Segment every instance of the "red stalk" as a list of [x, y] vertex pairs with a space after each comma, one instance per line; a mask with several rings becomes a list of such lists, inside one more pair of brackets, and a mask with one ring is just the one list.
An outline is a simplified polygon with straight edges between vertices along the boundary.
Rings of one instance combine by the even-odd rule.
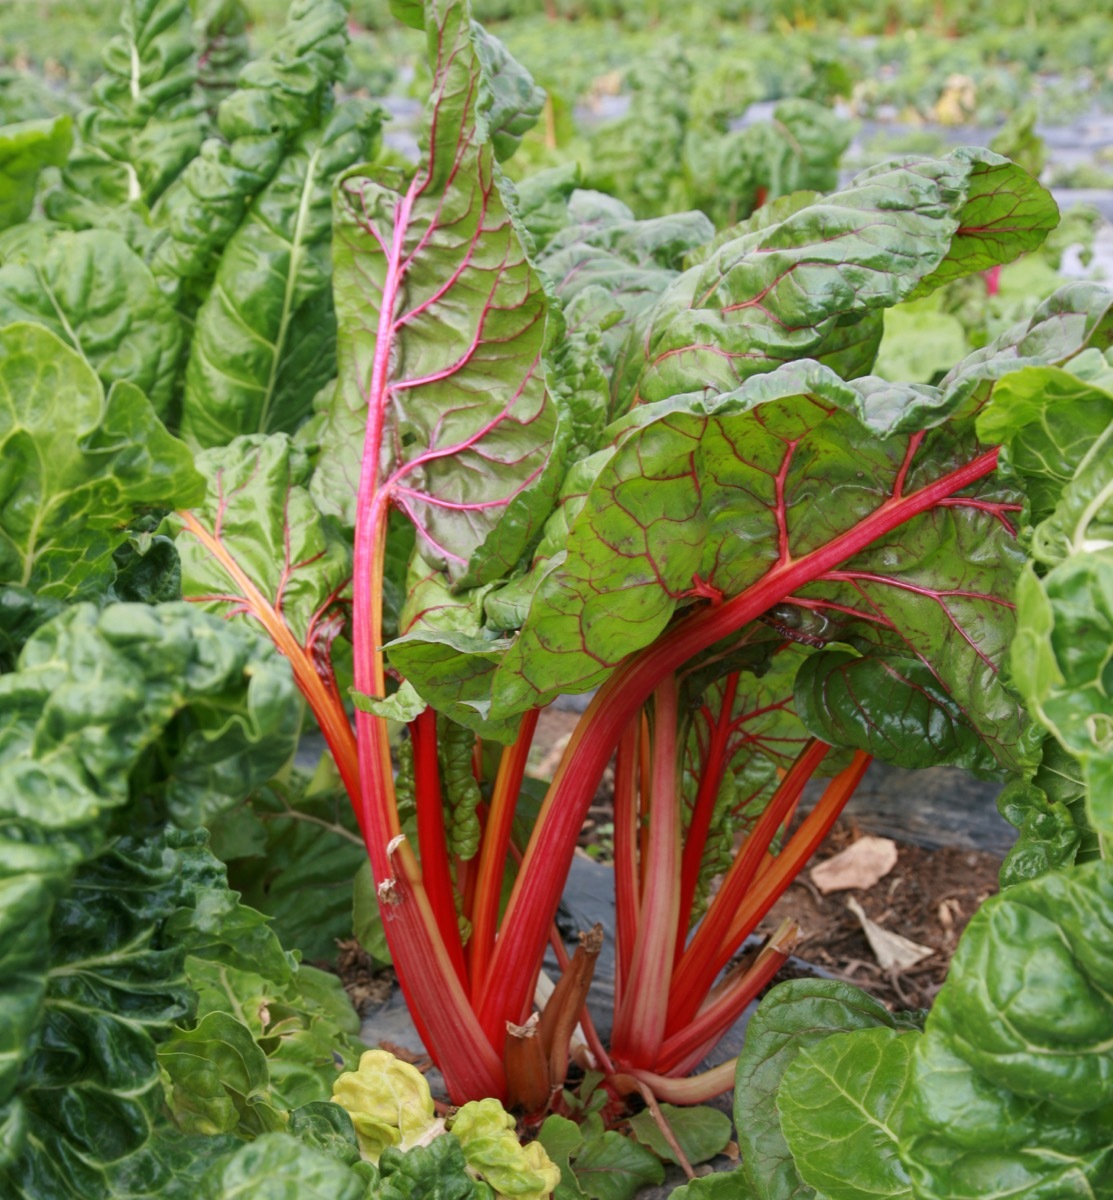
[[641, 717], [628, 723], [622, 734], [616, 753], [614, 793], [616, 930], [615, 1010], [620, 1008], [629, 971], [640, 918], [640, 890], [638, 872], [638, 772]]
[[786, 922], [773, 936], [748, 969], [736, 978], [726, 980], [723, 988], [686, 1028], [664, 1041], [654, 1069], [666, 1074], [685, 1074], [700, 1063], [741, 1015], [746, 1007], [773, 978], [787, 959], [799, 938], [799, 929], [794, 922]]
[[667, 1011], [667, 990], [662, 987], [662, 965], [671, 961], [679, 912], [680, 861], [680, 799], [677, 775], [677, 722], [678, 690], [675, 675], [667, 675], [654, 692], [653, 729], [653, 755], [651, 788], [652, 810], [645, 867], [646, 881], [630, 972], [611, 1036], [612, 1053], [618, 1061], [654, 1062], [664, 1034]]
[[462, 983], [467, 984], [467, 975], [457, 916], [455, 894], [450, 873], [437, 745], [436, 712], [428, 707], [409, 726], [414, 750], [414, 785], [422, 879], [443, 940]]
[[788, 843], [765, 870], [759, 874], [750, 892], [739, 909], [719, 955], [719, 966], [723, 966], [742, 942], [753, 930], [807, 862], [826, 836], [865, 773], [873, 758], [858, 750], [849, 766], [829, 783], [822, 797], [810, 814], [805, 818]]
[[582, 823], [609, 758], [626, 725], [665, 675], [680, 668], [688, 659], [743, 626], [826, 571], [831, 570], [915, 516], [993, 472], [998, 461], [997, 447], [912, 493], [890, 498], [857, 525], [801, 558], [778, 561], [759, 581], [731, 600], [695, 612], [679, 621], [656, 642], [622, 661], [599, 690], [567, 746], [534, 829], [504, 918], [491, 969], [491, 980], [482, 997], [480, 1015], [483, 1028], [498, 1033], [507, 1019], [522, 1023], [542, 960], [547, 929], [554, 917]]
[[688, 933], [688, 924], [694, 903], [701, 865], [720, 787], [728, 764], [727, 745], [733, 728], [732, 715], [740, 673], [736, 671], [727, 676], [719, 718], [713, 728], [707, 752], [703, 757], [703, 770], [690, 824], [684, 839], [679, 915], [674, 960], [678, 962], [684, 951]]
[[484, 984], [494, 946], [502, 888], [514, 814], [540, 709], [533, 709], [524, 714], [514, 744], [503, 749], [482, 840], [472, 915], [472, 935], [468, 947], [472, 995], [478, 994]]
[[717, 960], [717, 953], [730, 929], [733, 918], [758, 872], [764, 856], [792, 806], [829, 750], [829, 746], [812, 738], [800, 753], [746, 839], [673, 975], [670, 992], [668, 1028], [671, 1034], [687, 1025], [695, 1016], [722, 966]]

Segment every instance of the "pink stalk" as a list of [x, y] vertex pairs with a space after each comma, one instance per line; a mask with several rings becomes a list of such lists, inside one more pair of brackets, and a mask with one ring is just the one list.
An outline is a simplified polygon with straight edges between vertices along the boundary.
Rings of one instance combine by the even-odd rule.
[[999, 451], [994, 448], [913, 493], [892, 496], [856, 525], [800, 559], [783, 558], [742, 594], [717, 606], [709, 606], [682, 619], [652, 645], [622, 661], [599, 690], [567, 746], [536, 823], [506, 913], [480, 1010], [482, 1026], [496, 1036], [507, 1020], [523, 1021], [541, 965], [548, 926], [554, 917], [582, 823], [609, 758], [625, 727], [664, 676], [680, 668], [688, 659], [743, 626], [820, 575], [840, 565], [905, 522], [995, 471]]
[[[476, 1018], [424, 888], [414, 854], [402, 839], [394, 788], [386, 721], [370, 713], [356, 712], [361, 793], [353, 799], [358, 805], [384, 918], [384, 931], [411, 1010], [419, 1020], [424, 1042], [444, 1075], [452, 1099], [461, 1101], [480, 1096], [506, 1097], [506, 1076], [495, 1046], [503, 1046], [505, 1025], [498, 1032], [497, 1040], [485, 1034]], [[381, 493], [379, 474], [395, 314], [400, 292], [402, 255], [413, 199], [413, 186], [396, 211], [384, 282], [376, 345], [368, 391], [368, 413], [358, 496], [353, 579], [353, 662], [355, 687], [366, 695], [385, 695], [381, 602], [389, 498]]]
[[675, 1032], [692, 1020], [719, 972], [716, 955], [730, 928], [734, 916], [762, 864], [762, 860], [791, 806], [795, 804], [807, 783], [828, 752], [830, 746], [812, 739], [799, 755], [746, 839], [672, 977], [668, 1025], [670, 1032]]
[[662, 987], [662, 964], [671, 961], [679, 910], [680, 860], [680, 799], [677, 775], [677, 713], [678, 691], [675, 675], [667, 675], [654, 692], [652, 781], [651, 785], [652, 811], [641, 914], [622, 1005], [616, 1016], [611, 1038], [613, 1055], [618, 1061], [653, 1062], [664, 1035], [667, 1009], [667, 989]]

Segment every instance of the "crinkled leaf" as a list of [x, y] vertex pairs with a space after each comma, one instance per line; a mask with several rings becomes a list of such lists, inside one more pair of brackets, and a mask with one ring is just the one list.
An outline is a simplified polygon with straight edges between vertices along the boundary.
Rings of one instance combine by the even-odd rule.
[[306, 1145], [323, 1152], [350, 1166], [360, 1162], [359, 1147], [350, 1118], [344, 1109], [328, 1101], [313, 1101], [293, 1110], [290, 1115], [287, 1131]]
[[[689, 1163], [694, 1165], [708, 1161], [723, 1150], [731, 1138], [732, 1127], [730, 1119], [721, 1111], [705, 1106], [682, 1108], [662, 1103], [661, 1111]], [[646, 1110], [630, 1119], [631, 1127], [639, 1142], [647, 1146], [666, 1162], [677, 1162], [675, 1154], [650, 1112]]]
[[364, 1157], [376, 1164], [386, 1147], [399, 1147], [405, 1151], [424, 1139], [437, 1123], [432, 1096], [427, 1082], [412, 1064], [401, 1061], [384, 1049], [374, 1049], [363, 1052], [357, 1070], [346, 1072], [336, 1079], [331, 1099], [349, 1112]]
[[942, 992], [934, 1005], [927, 1029], [994, 1084], [1035, 1100], [1052, 1102], [1065, 1112], [1080, 1114], [1108, 1106], [1113, 1089], [1113, 1057], [1109, 1053], [1113, 1016], [1108, 997], [1113, 986], [1113, 872], [1107, 863], [1090, 863], [1070, 870], [1051, 872], [991, 898], [979, 909], [961, 940]]
[[215, 107], [235, 89], [236, 81], [249, 56], [249, 41], [247, 31], [250, 17], [242, 0], [202, 0], [194, 6], [194, 38], [198, 48], [198, 74], [197, 85], [206, 97], [210, 116], [215, 116]]
[[281, 1133], [268, 1133], [216, 1162], [203, 1179], [198, 1200], [232, 1200], [239, 1197], [249, 1197], [253, 1200], [364, 1200], [367, 1194], [366, 1179], [332, 1156]]
[[281, 783], [274, 783], [255, 793], [241, 808], [231, 811], [213, 825], [214, 851], [228, 863], [230, 880], [248, 905], [268, 914], [284, 944], [298, 947], [307, 960], [325, 960], [334, 957], [336, 939], [352, 935], [353, 876], [367, 857], [348, 796], [334, 783], [318, 788], [295, 779]]
[[[1090, 500], [1109, 479], [1109, 445], [1113, 437], [1113, 374], [1103, 356], [1091, 348], [1072, 360], [1066, 368], [1031, 366], [1016, 370], [997, 382], [990, 404], [978, 416], [978, 432], [985, 442], [1002, 444], [1003, 468], [1021, 482], [1029, 501], [1029, 525], [1042, 529], [1031, 548], [1038, 560], [1053, 565], [1070, 552], [1070, 543], [1088, 539], [1089, 528], [1077, 529], [1077, 522]], [[1058, 520], [1048, 520], [1059, 511]]]
[[899, 1022], [882, 1005], [856, 988], [835, 981], [800, 980], [779, 984], [762, 1002], [747, 1028], [746, 1042], [738, 1062], [735, 1098], [735, 1123], [743, 1153], [744, 1170], [754, 1194], [764, 1200], [811, 1200], [817, 1193], [800, 1178], [779, 1124], [776, 1103], [783, 1076], [800, 1051], [840, 1032], [877, 1028], [896, 1029]]
[[269, 1079], [266, 1056], [246, 1026], [227, 1012], [206, 1013], [192, 1030], [180, 1030], [158, 1046], [159, 1065], [169, 1078], [168, 1100], [175, 1122], [185, 1133], [235, 1133], [244, 1138], [284, 1127], [283, 1115], [267, 1101]]
[[[236, 910], [219, 865], [203, 847], [203, 835], [169, 831], [121, 840], [80, 869], [53, 914], [50, 933], [38, 942], [51, 957], [37, 999], [38, 1034], [20, 1049], [28, 1055], [17, 1085], [18, 1138], [7, 1142], [0, 1180], [6, 1195], [80, 1200], [101, 1195], [189, 1200], [197, 1194], [197, 1178], [213, 1159], [228, 1152], [234, 1143], [223, 1137], [186, 1138], [167, 1124], [155, 1045], [192, 1011], [193, 995], [183, 970], [184, 955], [209, 941], [204, 914], [215, 907]], [[9, 975], [11, 942], [5, 941], [5, 1009], [30, 981], [19, 969]], [[2, 861], [7, 881], [14, 865], [6, 843]]]
[[882, 761], [909, 768], [949, 765], [962, 767], [974, 773], [995, 773], [998, 763], [973, 722], [938, 682], [932, 669], [918, 658], [862, 657], [843, 651], [829, 651], [812, 656], [796, 676], [796, 710], [811, 733], [829, 743], [863, 750]]
[[92, 104], [77, 116], [80, 145], [63, 170], [65, 189], [51, 213], [81, 227], [95, 222], [84, 214], [94, 205], [119, 205], [140, 201], [149, 204], [156, 200], [199, 149], [205, 130], [202, 99], [195, 92], [197, 65], [189, 0], [129, 0], [121, 6], [121, 33], [106, 45], [103, 56], [105, 72], [93, 87]]
[[520, 1197], [524, 1200], [546, 1200], [560, 1180], [560, 1170], [549, 1159], [541, 1143], [519, 1144], [515, 1118], [505, 1111], [498, 1099], [488, 1098], [465, 1103], [451, 1119], [451, 1134], [459, 1141], [469, 1168], [491, 1187], [498, 1197]]
[[1051, 870], [1069, 866], [1075, 861], [1081, 838], [1070, 811], [1063, 802], [1054, 802], [1034, 783], [1015, 781], [1003, 790], [997, 800], [998, 812], [1018, 830], [1019, 836], [1002, 863], [999, 879], [1002, 888], [1033, 879]]
[[570, 222], [569, 198], [581, 182], [580, 167], [575, 163], [566, 163], [531, 175], [515, 183], [520, 221], [533, 240], [536, 252], [543, 252], [554, 236]]
[[181, 599], [181, 574], [179, 557], [173, 541], [164, 535], [152, 536], [146, 529], [133, 533], [114, 553], [117, 575], [111, 590], [112, 599], [124, 602], [139, 602], [151, 604], [174, 601]]
[[964, 157], [971, 163], [971, 176], [962, 205], [957, 211], [958, 226], [947, 256], [934, 271], [923, 279], [913, 296], [924, 295], [955, 280], [1012, 260], [1039, 247], [1046, 237], [1059, 223], [1058, 207], [1049, 193], [1022, 167], [991, 151], [963, 148], [953, 152], [956, 158]]
[[408, 681], [404, 681], [396, 691], [384, 697], [369, 696], [352, 688], [350, 694], [357, 710], [370, 713], [396, 722], [407, 723], [413, 720], [427, 708], [427, 704], [418, 694]]
[[184, 438], [204, 447], [225, 445], [237, 434], [293, 431], [308, 412], [313, 395], [335, 375], [335, 320], [331, 300], [331, 200], [333, 179], [344, 169], [373, 156], [380, 120], [378, 106], [354, 99], [337, 108], [326, 127], [304, 133], [283, 160], [271, 181], [256, 197], [244, 221], [225, 245], [212, 289], [197, 314], [186, 374], [181, 427]]
[[902, 1133], [902, 1153], [917, 1195], [932, 1200], [968, 1200], [996, 1193], [1031, 1200], [1107, 1195], [1113, 1184], [1113, 1109], [1109, 1076], [1113, 1013], [1110, 1004], [1113, 921], [1113, 878], [1108, 864], [1094, 862], [1065, 871], [1054, 871], [993, 896], [975, 915], [960, 942], [945, 985], [936, 999], [916, 1058], [911, 1104]]
[[49, 119], [30, 120], [0, 127], [0, 231], [26, 220], [31, 211], [39, 174], [44, 166], [60, 166], [66, 161], [72, 142], [72, 122], [69, 116], [64, 115]]
[[0, 330], [0, 520], [0, 578], [51, 595], [67, 598], [103, 590], [114, 578], [113, 551], [126, 539], [120, 532], [135, 511], [148, 506], [166, 507], [195, 501], [200, 481], [186, 447], [168, 434], [142, 393], [129, 382], [116, 382], [106, 398], [100, 381], [81, 356], [42, 326], [20, 323]]
[[[905, 300], [946, 261], [948, 272], [972, 260], [965, 235], [959, 235], [961, 212], [980, 187], [984, 171], [1005, 161], [987, 151], [959, 150], [943, 159], [909, 159], [882, 165], [860, 175], [846, 189], [787, 216], [780, 223], [725, 244], [704, 263], [690, 270], [674, 283], [654, 308], [646, 342], [647, 358], [632, 394], [643, 403], [706, 387], [727, 391], [752, 374], [769, 371], [787, 359], [821, 355], [840, 318], [861, 315]], [[1029, 223], [1036, 231], [1047, 228], [1038, 213], [1019, 222], [1020, 229], [1005, 240], [992, 231], [979, 242], [978, 264], [1001, 261], [1001, 253], [1013, 258], [1024, 247]]]
[[61, 600], [41, 596], [26, 588], [14, 586], [0, 588], [0, 675], [13, 669], [20, 652], [35, 630], [62, 611], [64, 604]]
[[414, 1147], [404, 1153], [392, 1147], [387, 1149], [380, 1160], [381, 1180], [376, 1197], [382, 1200], [482, 1200], [490, 1192], [469, 1174], [462, 1147], [455, 1137], [449, 1134], [437, 1137], [427, 1145]]
[[1030, 567], [1022, 576], [1017, 592], [1018, 633], [1012, 649], [1012, 675], [1016, 686], [1039, 720], [1046, 725], [1064, 748], [1080, 762], [1087, 790], [1089, 819], [1101, 834], [1113, 833], [1113, 674], [1108, 649], [1113, 642], [1113, 549], [1076, 554], [1039, 579]]
[[800, 1050], [786, 1070], [776, 1099], [782, 1131], [803, 1180], [830, 1200], [861, 1200], [871, 1196], [912, 1200], [913, 1192], [897, 1151], [908, 1097], [911, 1062], [918, 1036], [884, 1027], [834, 1034]]
[[[888, 501], [899, 486], [907, 495], [971, 461], [979, 451], [969, 432], [948, 425], [921, 436], [878, 438], [869, 425], [894, 420], [890, 407], [875, 415], [869, 386], [860, 391], [815, 364], [792, 364], [719, 397], [686, 397], [635, 411], [610, 429], [619, 446], [601, 466], [571, 526], [563, 551], [536, 587], [528, 617], [494, 675], [492, 715], [500, 717], [600, 683], [622, 658], [657, 638], [683, 600], [717, 589], [727, 599], [758, 583], [787, 552], [796, 563], [851, 532]], [[989, 479], [952, 502], [930, 509], [883, 538], [865, 538], [835, 569], [819, 570], [798, 592], [827, 622], [818, 640], [847, 641], [863, 654], [923, 661], [1003, 767], [1013, 769], [1025, 757], [1021, 711], [997, 678], [1012, 626], [1010, 600], [1020, 560], [1006, 516], [1015, 494]], [[922, 396], [913, 388], [903, 396], [907, 407], [919, 406]], [[837, 493], [837, 506], [819, 499]]]
[[307, 487], [311, 466], [306, 454], [283, 434], [243, 436], [227, 447], [203, 452], [196, 457], [197, 468], [208, 480], [209, 492], [203, 504], [194, 509], [177, 539], [182, 565], [183, 594], [211, 609], [224, 612], [243, 595], [243, 581], [232, 578], [221, 561], [214, 557], [206, 543], [216, 541], [247, 579], [282, 616], [303, 646], [322, 640], [325, 651], [335, 631], [328, 618], [336, 599], [348, 587], [349, 553], [331, 525], [317, 513]]
[[171, 402], [183, 337], [178, 317], [162, 295], [147, 267], [119, 235], [99, 229], [74, 234], [61, 232], [51, 237], [44, 253], [11, 258], [0, 270], [0, 325], [24, 320], [42, 324], [75, 348], [94, 369], [107, 389], [118, 380], [127, 380], [145, 393], [161, 418], [165, 418]]
[[552, 503], [553, 484], [546, 470], [557, 414], [546, 393], [543, 365], [547, 336], [547, 304], [540, 278], [530, 264], [506, 202], [492, 146], [476, 113], [483, 72], [464, 6], [448, 0], [430, 0], [427, 30], [434, 75], [422, 164], [408, 186], [397, 178], [358, 169], [341, 180], [337, 191], [334, 253], [340, 383], [321, 437], [326, 456], [314, 479], [314, 493], [351, 521], [362, 457], [374, 465], [377, 496], [405, 512], [417, 528], [419, 551], [432, 566], [446, 569], [454, 582], [479, 582], [512, 569]]
[[442, 716], [438, 721], [438, 734], [437, 745], [443, 783], [446, 814], [446, 834], [450, 851], [465, 859], [473, 858], [478, 849], [481, 830], [477, 810], [482, 798], [472, 765], [475, 737], [473, 731]]
[[480, 25], [473, 24], [474, 47], [482, 68], [479, 111], [486, 125], [485, 134], [493, 146], [496, 158], [501, 162], [511, 157], [518, 147], [522, 138], [536, 123], [541, 114], [546, 98], [544, 90], [535, 84], [528, 71], [514, 59], [504, 44]]
[[[972, 353], [950, 371], [941, 383], [947, 408], [953, 409], [960, 403], [973, 411], [985, 403], [997, 380], [1025, 366], [1061, 365], [1090, 347], [1106, 352], [1113, 344], [1113, 292], [1107, 286], [1090, 282], [1076, 282], [1062, 287], [1041, 304], [1030, 318], [1019, 322], [982, 349]], [[985, 430], [988, 437], [992, 426]]]
[[568, 306], [585, 291], [601, 289], [622, 314], [619, 320], [596, 321], [603, 330], [600, 346], [600, 360], [606, 368], [615, 368], [615, 378], [620, 379], [627, 356], [633, 358], [636, 351], [627, 344], [636, 341], [638, 319], [647, 312], [677, 276], [683, 258], [712, 237], [713, 227], [703, 213], [691, 212], [638, 221], [624, 204], [600, 193], [576, 190], [569, 199], [563, 228], [551, 237], [537, 262], [553, 281], [558, 297]]
[[215, 257], [239, 226], [251, 202], [275, 174], [289, 145], [305, 130], [317, 125], [332, 103], [331, 86], [342, 64], [347, 41], [347, 8], [337, 0], [293, 0], [285, 24], [267, 53], [247, 64], [240, 73], [237, 89], [221, 102], [217, 116], [221, 139], [209, 138], [161, 200], [156, 216], [159, 227], [150, 252], [151, 269], [168, 295], [177, 296], [184, 283], [201, 290], [215, 271]]

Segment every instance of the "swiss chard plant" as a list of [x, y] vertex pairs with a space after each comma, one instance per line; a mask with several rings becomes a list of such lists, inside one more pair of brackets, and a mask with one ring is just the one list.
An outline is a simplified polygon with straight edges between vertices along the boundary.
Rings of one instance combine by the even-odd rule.
[[[886, 307], [1035, 248], [1058, 218], [1050, 198], [1025, 172], [986, 150], [884, 164], [829, 197], [790, 196], [716, 237], [698, 216], [640, 222], [609, 198], [574, 192], [567, 172], [514, 194], [498, 165], [536, 109], [534, 93], [457, 3], [440, 0], [404, 11], [426, 33], [434, 79], [420, 162], [412, 171], [353, 168], [337, 183], [333, 224], [339, 374], [298, 436], [243, 437], [199, 457], [209, 497], [176, 518], [186, 596], [263, 628], [286, 657], [333, 753], [367, 846], [392, 959], [419, 1030], [457, 1102], [492, 1095], [539, 1114], [559, 1092], [569, 1065], [569, 1030], [584, 1017], [586, 1062], [615, 1090], [692, 1103], [729, 1087], [734, 1064], [687, 1078], [786, 958], [794, 932], [783, 928], [751, 963], [723, 971], [834, 822], [874, 754], [907, 765], [950, 762], [991, 777], [1024, 770], [1039, 743], [999, 672], [1013, 632], [1021, 489], [997, 473], [999, 450], [975, 426], [1000, 377], [1028, 354], [1055, 365], [1110, 339], [1109, 294], [1082, 286], [1059, 293], [1026, 325], [964, 363], [937, 389], [870, 378]], [[611, 1045], [603, 1046], [582, 1009], [595, 958], [590, 936], [570, 963], [552, 925], [578, 833], [605, 766], [614, 758], [618, 977]], [[561, 692], [597, 689], [522, 845], [511, 834], [538, 709]], [[539, 1020], [532, 1013], [541, 959], [550, 940], [567, 965]], [[781, 834], [814, 775], [828, 778], [818, 803], [789, 837]], [[397, 774], [391, 730], [409, 725]]]
[[[1033, 1188], [1106, 1180], [1105, 898], [1108, 837], [1107, 438], [1113, 295], [1096, 285], [1069, 286], [931, 387], [872, 377], [886, 311], [1036, 248], [1058, 218], [1040, 185], [998, 154], [970, 149], [885, 163], [829, 195], [795, 191], [718, 233], [702, 211], [644, 220], [564, 167], [509, 185], [502, 167], [544, 104], [528, 75], [456, 0], [397, 4], [402, 19], [425, 31], [433, 83], [417, 165], [377, 153], [378, 107], [336, 95], [346, 20], [340, 4], [299, 2], [269, 53], [246, 60], [238, 5], [207, 5], [194, 25], [184, 0], [135, 0], [71, 142], [67, 121], [7, 133], [19, 163], [0, 238], [0, 920], [0, 1184], [15, 1196], [279, 1196], [288, 1181], [335, 1196], [592, 1194], [621, 1175], [622, 1193], [722, 1147], [728, 1131], [677, 1109], [731, 1087], [734, 1063], [698, 1073], [707, 1052], [779, 969], [797, 934], [784, 926], [748, 957], [737, 954], [825, 835], [874, 756], [910, 767], [944, 763], [1015, 781], [1001, 803], [1025, 836], [1005, 867], [1011, 888], [980, 918], [927, 1030], [845, 990], [800, 992], [803, 1008], [761, 1024], [738, 1067], [741, 1125], [759, 1195], [854, 1195], [826, 1141], [852, 1124], [836, 1097], [861, 1094], [872, 1118], [864, 1142], [891, 1194], [976, 1195], [1002, 1154]], [[377, 1058], [358, 1071], [354, 1021], [335, 980], [300, 963], [230, 888], [203, 829], [244, 890], [307, 955], [327, 955], [348, 901], [335, 879], [369, 863], [386, 943], [416, 1025], [462, 1112], [443, 1124], [413, 1073]], [[616, 980], [612, 1029], [605, 1043], [585, 1007], [601, 936], [588, 930], [570, 958], [553, 921], [588, 805], [609, 762], [615, 763]], [[560, 692], [595, 691], [542, 800], [523, 778], [540, 708]], [[1018, 981], [1050, 962], [1060, 990], [1027, 1004], [1020, 1047], [997, 1029]], [[290, 763], [308, 711], [332, 760], [309, 779]], [[604, 1126], [631, 1094], [647, 1103], [632, 1144]], [[540, 1122], [540, 1148], [519, 1149], [502, 1103]], [[1069, 1032], [1049, 1016], [1065, 990], [1077, 999]], [[563, 972], [547, 989], [539, 974], [550, 944]], [[963, 1076], [957, 1110], [941, 1081]]]

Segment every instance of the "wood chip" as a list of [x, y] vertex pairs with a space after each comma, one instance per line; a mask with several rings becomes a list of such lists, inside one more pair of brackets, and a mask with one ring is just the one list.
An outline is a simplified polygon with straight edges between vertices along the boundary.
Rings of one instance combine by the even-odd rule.
[[855, 897], [849, 897], [846, 904], [860, 922], [880, 966], [887, 971], [895, 969], [905, 970], [935, 953], [934, 948], [921, 945], [883, 928], [867, 916]]
[[818, 864], [810, 873], [811, 880], [824, 895], [839, 890], [854, 889], [869, 889], [892, 870], [897, 864], [898, 854], [896, 843], [890, 839], [865, 835], [835, 855]]

